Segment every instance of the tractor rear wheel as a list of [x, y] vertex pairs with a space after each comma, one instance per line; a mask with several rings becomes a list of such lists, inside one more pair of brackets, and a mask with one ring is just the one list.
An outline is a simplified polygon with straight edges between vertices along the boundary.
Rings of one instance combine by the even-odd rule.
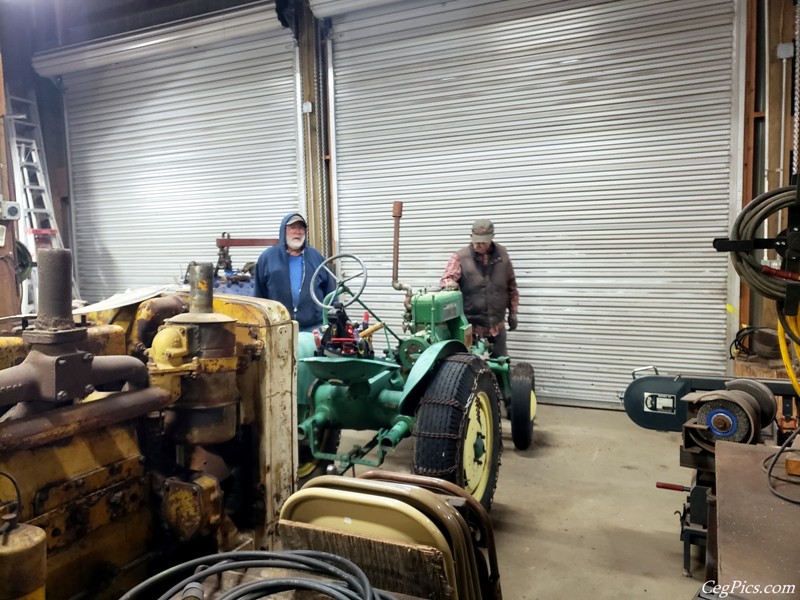
[[451, 356], [443, 361], [429, 384], [417, 410], [413, 433], [415, 443], [412, 469], [415, 474], [430, 476], [456, 483], [478, 500], [486, 509], [490, 509], [498, 478], [502, 446], [499, 404], [500, 392], [491, 369], [479, 356], [466, 353]]
[[532, 442], [536, 409], [536, 398], [534, 389], [535, 379], [533, 367], [527, 363], [517, 363], [512, 367], [511, 376], [511, 396], [510, 413], [512, 440], [517, 450], [525, 450], [529, 448]]

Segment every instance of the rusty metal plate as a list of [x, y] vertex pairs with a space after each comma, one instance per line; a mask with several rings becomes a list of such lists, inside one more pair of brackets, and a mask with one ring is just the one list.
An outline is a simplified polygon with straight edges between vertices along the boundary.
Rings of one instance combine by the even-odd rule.
[[45, 530], [47, 534], [47, 548], [49, 552], [72, 544], [96, 530], [143, 508], [147, 502], [147, 491], [146, 478], [141, 477], [116, 484], [67, 504], [29, 521], [29, 523]]
[[[0, 453], [0, 470], [8, 473], [17, 479], [23, 496], [23, 509], [21, 513], [21, 521], [26, 521], [33, 516], [33, 504], [36, 493], [54, 482], [63, 482], [81, 477], [109, 465], [132, 459], [137, 459], [142, 455], [136, 439], [135, 423], [127, 423], [121, 426], [106, 427], [83, 435], [76, 435], [64, 443], [45, 445], [23, 450]], [[0, 478], [0, 501], [14, 497], [14, 489], [5, 478]]]
[[87, 328], [87, 339], [79, 344], [80, 349], [90, 352], [96, 356], [117, 355], [122, 355], [126, 354], [126, 346], [125, 329], [116, 325], [98, 325]]
[[174, 478], [170, 478], [164, 481], [162, 491], [162, 516], [171, 529], [180, 539], [185, 541], [201, 535], [206, 535], [210, 533], [219, 525], [222, 515], [222, 496], [219, 484], [215, 479], [207, 475], [203, 475], [190, 482], [182, 481]]
[[121, 483], [127, 480], [144, 476], [144, 469], [139, 457], [130, 457], [125, 459], [68, 480], [49, 483], [37, 491], [33, 499], [34, 516], [40, 516], [59, 507], [79, 499], [88, 493]]
[[23, 361], [29, 350], [30, 346], [23, 341], [21, 337], [10, 337], [0, 336], [0, 369], [5, 369], [19, 364]]

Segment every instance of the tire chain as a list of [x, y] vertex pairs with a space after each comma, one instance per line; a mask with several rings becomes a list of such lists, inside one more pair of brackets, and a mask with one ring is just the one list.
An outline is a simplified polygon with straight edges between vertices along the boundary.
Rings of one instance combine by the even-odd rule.
[[[425, 394], [421, 400], [427, 404], [448, 406], [458, 410], [463, 415], [466, 411], [466, 407], [458, 401], [454, 399], [442, 396], [436, 396]], [[444, 439], [451, 439], [458, 440], [462, 437], [458, 434], [451, 434], [432, 431], [421, 431], [417, 430], [412, 433], [412, 437], [420, 437]], [[444, 472], [451, 472], [456, 469], [452, 468]], [[429, 469], [425, 469], [427, 475], [427, 471], [432, 471]]]
[[[456, 400], [440, 396], [432, 396], [426, 394], [422, 399], [428, 404], [432, 404], [448, 406], [456, 409], [463, 414], [466, 412], [466, 407]], [[421, 437], [447, 439], [453, 439], [457, 440], [461, 438], [461, 435], [429, 431], [413, 431], [412, 436], [417, 437]]]
[[[466, 364], [476, 376], [472, 391], [474, 392], [478, 381], [481, 375], [487, 372], [492, 373], [491, 368], [487, 367], [485, 361], [481, 360], [482, 366], [476, 368], [475, 361], [476, 355], [466, 353], [468, 354], [458, 354], [449, 356], [445, 360], [459, 363]], [[497, 377], [492, 377], [493, 385], [497, 398], [500, 399], [503, 397], [497, 381]]]
[[[481, 375], [487, 372], [491, 373], [491, 369], [484, 366], [476, 367], [475, 355], [469, 354], [458, 354], [447, 357], [447, 361], [465, 364], [475, 375], [474, 382], [470, 392], [475, 393]], [[457, 401], [450, 398], [438, 397], [432, 397], [426, 394], [423, 398], [427, 403], [450, 406], [459, 409], [463, 415], [466, 411], [466, 406]], [[461, 440], [463, 436], [458, 434], [449, 434], [437, 432], [421, 431], [415, 431], [411, 436], [420, 437]], [[457, 464], [445, 469], [424, 468], [416, 470], [418, 474], [435, 477], [457, 472]], [[496, 378], [492, 377], [493, 386], [498, 400], [502, 397]], [[502, 439], [499, 447], [501, 456], [503, 446]], [[498, 466], [501, 461], [498, 455]]]
[[449, 475], [457, 472], [457, 466], [454, 465], [446, 469], [420, 468], [416, 470], [416, 474], [437, 478], [444, 479], [443, 475]]
[[422, 399], [425, 403], [430, 404], [444, 405], [453, 407], [457, 409], [462, 413], [466, 412], [466, 407], [458, 401], [451, 398], [447, 398], [442, 396], [434, 396], [426, 394]]

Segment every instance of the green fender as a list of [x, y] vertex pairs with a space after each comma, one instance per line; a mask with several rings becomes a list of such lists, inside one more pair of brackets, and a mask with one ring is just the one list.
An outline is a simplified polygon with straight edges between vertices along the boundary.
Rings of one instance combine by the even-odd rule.
[[455, 340], [448, 340], [434, 343], [422, 353], [414, 364], [405, 382], [399, 404], [400, 413], [413, 415], [416, 407], [412, 405], [422, 396], [428, 378], [433, 372], [438, 362], [454, 354], [467, 352], [467, 348], [462, 342]]

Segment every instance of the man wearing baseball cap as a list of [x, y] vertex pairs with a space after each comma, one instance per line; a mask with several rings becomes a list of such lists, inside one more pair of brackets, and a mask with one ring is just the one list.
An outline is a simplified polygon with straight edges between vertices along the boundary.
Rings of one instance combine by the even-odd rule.
[[491, 343], [491, 357], [508, 356], [505, 321], [507, 312], [508, 329], [512, 331], [517, 328], [518, 320], [519, 293], [512, 263], [505, 248], [493, 241], [495, 230], [493, 222], [487, 219], [477, 219], [472, 225], [471, 244], [454, 253], [447, 265], [440, 283], [442, 289], [460, 289], [463, 294], [465, 315], [473, 327], [473, 335], [486, 338]]
[[[307, 232], [307, 223], [300, 213], [294, 212], [286, 215], [281, 222], [278, 245], [269, 248], [262, 253], [257, 261], [255, 275], [255, 296], [275, 300], [283, 304], [299, 324], [300, 330], [310, 332], [321, 327], [322, 319], [321, 309], [311, 298], [311, 278], [315, 270], [325, 260], [319, 252], [306, 244]], [[323, 269], [316, 282], [315, 292], [318, 299], [322, 300], [335, 289], [335, 282], [329, 272]]]

